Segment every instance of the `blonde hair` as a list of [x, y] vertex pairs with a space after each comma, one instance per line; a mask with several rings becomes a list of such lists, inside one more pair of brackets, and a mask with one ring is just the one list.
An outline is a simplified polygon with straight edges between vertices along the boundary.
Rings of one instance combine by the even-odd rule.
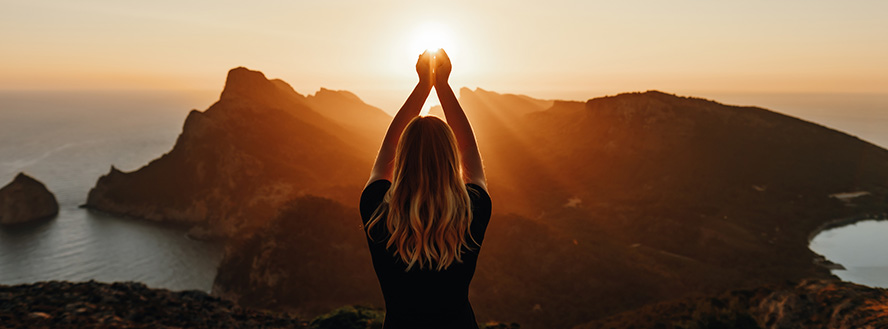
[[466, 236], [477, 245], [470, 232], [472, 220], [471, 202], [465, 183], [456, 139], [450, 127], [442, 120], [433, 116], [414, 118], [406, 127], [400, 138], [394, 158], [394, 170], [392, 184], [366, 226], [367, 233], [385, 217], [385, 227], [390, 234], [385, 248], [394, 247], [397, 256], [407, 264], [406, 271], [418, 264], [420, 269], [433, 268], [439, 271], [447, 268], [455, 262], [461, 262], [463, 249], [472, 250]]

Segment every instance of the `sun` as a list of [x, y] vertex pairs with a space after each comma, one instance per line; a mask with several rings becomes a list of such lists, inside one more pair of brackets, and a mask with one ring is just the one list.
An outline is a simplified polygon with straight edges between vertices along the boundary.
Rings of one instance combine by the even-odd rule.
[[414, 30], [413, 36], [410, 47], [410, 50], [413, 54], [420, 53], [427, 50], [430, 52], [440, 49], [446, 49], [449, 53], [453, 51], [455, 47], [455, 45], [452, 39], [450, 29], [446, 26], [440, 23], [434, 22], [428, 22], [421, 25]]
[[[405, 57], [413, 61], [416, 61], [416, 56], [424, 51], [436, 52], [443, 48], [451, 58], [458, 58], [460, 53], [460, 48], [458, 42], [454, 37], [455, 31], [449, 26], [436, 21], [428, 21], [417, 26], [411, 29], [410, 39], [408, 39]], [[436, 94], [432, 92], [424, 107], [420, 115], [428, 115], [430, 108], [440, 104]], [[470, 64], [462, 67], [460, 72], [469, 71]], [[434, 56], [430, 65], [434, 66]], [[459, 62], [463, 65], [464, 62]]]

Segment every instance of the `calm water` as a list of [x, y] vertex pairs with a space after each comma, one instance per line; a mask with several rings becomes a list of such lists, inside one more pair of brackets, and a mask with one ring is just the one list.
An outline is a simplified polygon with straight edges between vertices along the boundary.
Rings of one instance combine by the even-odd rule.
[[810, 245], [811, 250], [824, 256], [828, 259], [844, 266], [847, 270], [833, 270], [832, 272], [844, 280], [858, 283], [874, 287], [883, 287], [888, 288], [888, 252], [884, 252], [888, 249], [888, 221], [881, 221], [869, 220], [850, 225], [824, 231], [817, 235], [812, 241]]
[[[5, 185], [19, 172], [23, 171], [45, 183], [58, 199], [61, 209], [58, 217], [50, 221], [24, 227], [0, 228], [0, 283], [7, 284], [54, 280], [140, 281], [154, 287], [209, 290], [222, 254], [221, 246], [188, 239], [182, 231], [146, 222], [115, 218], [77, 208], [85, 201], [89, 188], [113, 165], [124, 171], [134, 170], [172, 149], [189, 109], [206, 109], [218, 96], [218, 91], [164, 92], [0, 92], [0, 186]], [[884, 147], [888, 145], [888, 97], [884, 95], [754, 95], [750, 94], [706, 95], [697, 95], [730, 104], [757, 105], [840, 129]], [[887, 265], [880, 250], [888, 250], [887, 239], [874, 239], [867, 242], [854, 238], [850, 240], [828, 240], [832, 250], [855, 250], [856, 260], [851, 263], [827, 251], [819, 252], [849, 268], [844, 279], [873, 285], [872, 276], [885, 278], [884, 274], [868, 275]], [[837, 235], [843, 229], [825, 232], [816, 238], [812, 248], [831, 235]], [[877, 227], [888, 230], [888, 222], [880, 222]]]
[[43, 182], [56, 196], [60, 204], [60, 215], [53, 220], [31, 226], [0, 229], [0, 283], [7, 284], [54, 280], [140, 281], [154, 287], [209, 290], [222, 252], [220, 246], [191, 240], [181, 231], [146, 222], [119, 219], [78, 208], [85, 201], [89, 188], [114, 165], [123, 170], [134, 170], [171, 149], [189, 110], [193, 108], [205, 109], [218, 94], [199, 92], [0, 92], [0, 185], [5, 185], [19, 172], [23, 171]]

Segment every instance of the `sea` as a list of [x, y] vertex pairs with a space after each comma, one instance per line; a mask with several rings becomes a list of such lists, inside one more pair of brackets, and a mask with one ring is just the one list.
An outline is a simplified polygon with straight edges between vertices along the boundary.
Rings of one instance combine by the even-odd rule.
[[[183, 91], [146, 90], [142, 91], [0, 91], [0, 186], [7, 185], [20, 171], [40, 180], [56, 195], [60, 205], [60, 214], [54, 219], [24, 226], [0, 227], [0, 284], [30, 283], [51, 280], [86, 281], [138, 281], [157, 288], [210, 291], [224, 248], [221, 244], [190, 239], [183, 230], [145, 221], [118, 217], [81, 208], [96, 180], [113, 166], [124, 171], [135, 170], [172, 149], [188, 111], [193, 109], [204, 110], [218, 98], [218, 91], [196, 90]], [[846, 132], [882, 147], [888, 147], [888, 94], [725, 94], [694, 94], [726, 104], [760, 106]], [[834, 272], [843, 279], [872, 286], [888, 287], [888, 259], [882, 251], [888, 248], [888, 227], [888, 221], [860, 223], [823, 232], [814, 239], [811, 248], [835, 262], [845, 265], [847, 270]]]
[[106, 214], [79, 208], [86, 200], [89, 189], [113, 166], [125, 171], [135, 170], [171, 150], [190, 109], [206, 109], [219, 94], [206, 91], [26, 91], [0, 91], [0, 185], [6, 185], [21, 171], [42, 182], [55, 194], [60, 206], [59, 214], [55, 219], [22, 227], [0, 228], [0, 284], [14, 284], [53, 280], [86, 281], [138, 281], [157, 288], [210, 291], [223, 251], [222, 245], [193, 240], [187, 237], [184, 231], [149, 222], [111, 216]]

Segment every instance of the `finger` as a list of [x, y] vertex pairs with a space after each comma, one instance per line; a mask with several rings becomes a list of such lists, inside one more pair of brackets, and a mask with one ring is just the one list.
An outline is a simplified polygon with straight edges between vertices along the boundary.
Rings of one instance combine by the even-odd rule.
[[443, 48], [439, 48], [437, 52], [437, 56], [439, 56], [447, 60], [449, 60], [449, 57], [446, 52]]

